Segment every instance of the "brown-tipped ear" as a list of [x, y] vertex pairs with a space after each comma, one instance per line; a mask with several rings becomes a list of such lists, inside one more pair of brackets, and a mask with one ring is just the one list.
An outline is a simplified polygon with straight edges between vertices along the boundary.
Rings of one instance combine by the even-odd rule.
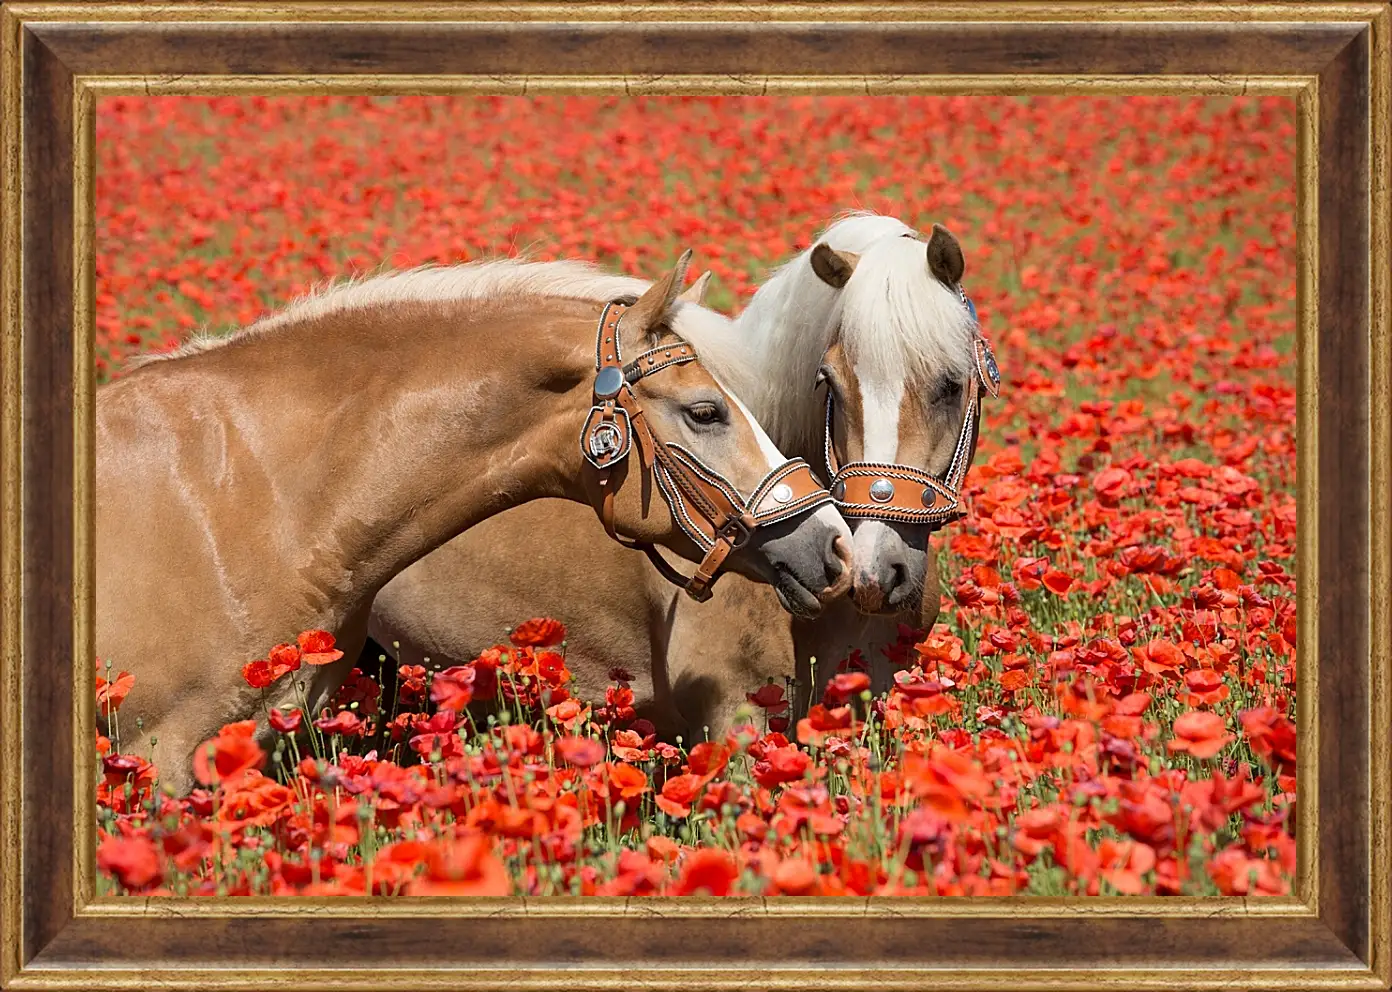
[[678, 296], [677, 300], [698, 305], [702, 304], [713, 272], [708, 269], [698, 277], [695, 282]]
[[960, 245], [955, 237], [943, 226], [935, 223], [926, 250], [928, 265], [931, 273], [940, 281], [950, 286], [955, 286], [960, 283], [964, 272], [964, 258]]
[[685, 281], [685, 275], [693, 253], [688, 248], [680, 257], [672, 270], [655, 282], [623, 316], [621, 326], [624, 336], [632, 341], [637, 335], [650, 336], [668, 315]]
[[815, 246], [811, 255], [811, 264], [814, 271], [823, 282], [836, 289], [843, 288], [849, 280], [858, 262], [858, 254], [845, 251], [839, 252], [833, 249], [827, 243], [823, 242]]

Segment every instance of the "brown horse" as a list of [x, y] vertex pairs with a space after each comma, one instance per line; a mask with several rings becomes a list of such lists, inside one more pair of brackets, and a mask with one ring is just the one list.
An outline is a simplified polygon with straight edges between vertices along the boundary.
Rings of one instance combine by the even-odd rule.
[[[660, 545], [700, 565], [697, 587], [724, 564], [752, 580], [773, 583], [787, 607], [811, 616], [849, 588], [848, 528], [803, 462], [787, 462], [735, 395], [709, 372], [739, 352], [730, 321], [678, 297], [690, 252], [654, 286], [573, 263], [494, 262], [386, 275], [301, 300], [227, 338], [196, 341], [170, 356], [157, 356], [97, 393], [97, 645], [99, 657], [133, 673], [139, 690], [122, 716], [123, 748], [152, 756], [166, 784], [181, 794], [191, 787], [192, 751], [223, 724], [296, 702], [294, 679], [282, 679], [263, 694], [242, 680], [241, 666], [304, 629], [334, 632], [346, 656], [334, 664], [301, 672], [312, 713], [336, 691], [364, 643], [370, 603], [395, 575], [456, 535], [509, 508], [550, 496], [597, 508], [614, 535], [643, 546]], [[622, 593], [633, 554], [616, 546], [617, 571], [592, 573], [589, 582]], [[589, 520], [580, 541], [607, 542]]]
[[[844, 460], [837, 477], [856, 545], [854, 597], [830, 603], [815, 620], [787, 616], [770, 590], [732, 578], [699, 610], [675, 596], [645, 559], [592, 540], [593, 524], [580, 509], [545, 500], [500, 515], [428, 556], [387, 584], [374, 603], [369, 632], [398, 662], [436, 667], [464, 662], [501, 639], [509, 626], [534, 615], [555, 616], [568, 626], [567, 657], [582, 696], [601, 698], [611, 670], [621, 667], [630, 675], [639, 711], [666, 736], [725, 730], [750, 689], [796, 673], [805, 706], [815, 660], [828, 667], [858, 648], [872, 664], [874, 690], [888, 686], [891, 672], [880, 649], [896, 639], [900, 622], [931, 628], [939, 611], [938, 575], [928, 533], [960, 514], [958, 494], [975, 449], [979, 387], [994, 392], [994, 365], [977, 367], [983, 348], [971, 306], [960, 289], [964, 261], [957, 240], [940, 227], [926, 243], [901, 221], [862, 213], [842, 219], [765, 283], [736, 322], [748, 349], [730, 372], [739, 376], [736, 388], [782, 446], [819, 464]], [[624, 574], [623, 583], [595, 585], [594, 574]]]

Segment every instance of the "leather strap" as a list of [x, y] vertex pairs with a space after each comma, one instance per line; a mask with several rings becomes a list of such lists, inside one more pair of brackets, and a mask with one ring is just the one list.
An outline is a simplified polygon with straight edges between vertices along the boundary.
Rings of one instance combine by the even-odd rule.
[[[701, 602], [710, 598], [712, 586], [730, 552], [744, 545], [758, 527], [788, 520], [833, 501], [830, 493], [817, 482], [805, 460], [792, 459], [768, 472], [748, 499], [730, 482], [682, 446], [656, 438], [631, 387], [642, 377], [698, 359], [693, 347], [684, 341], [650, 349], [624, 365], [618, 325], [630, 302], [611, 301], [601, 314], [596, 344], [596, 376], [593, 405], [581, 434], [582, 454], [596, 473], [601, 496], [596, 509], [611, 539], [644, 551], [662, 576]], [[650, 470], [678, 525], [705, 554], [694, 575], [688, 579], [671, 566], [651, 544], [626, 540], [617, 534], [614, 516], [615, 470], [637, 442], [641, 469]]]

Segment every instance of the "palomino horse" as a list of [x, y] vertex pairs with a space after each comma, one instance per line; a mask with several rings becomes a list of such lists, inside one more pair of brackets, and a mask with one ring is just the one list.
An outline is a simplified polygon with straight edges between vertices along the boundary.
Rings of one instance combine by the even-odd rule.
[[[99, 390], [97, 404], [97, 655], [134, 674], [139, 692], [123, 722], [126, 750], [151, 754], [165, 781], [181, 794], [189, 788], [193, 750], [223, 724], [296, 702], [294, 678], [255, 691], [241, 677], [241, 665], [303, 629], [335, 632], [346, 657], [330, 665], [300, 671], [313, 713], [337, 690], [364, 644], [369, 607], [378, 591], [399, 571], [482, 520], [528, 501], [554, 496], [597, 508], [611, 534], [650, 550], [658, 544], [701, 564], [691, 589], [702, 596], [721, 564], [749, 578], [774, 584], [787, 607], [810, 616], [849, 588], [849, 529], [803, 461], [785, 459], [740, 401], [703, 364], [709, 357], [740, 352], [729, 320], [678, 297], [690, 252], [657, 284], [608, 275], [578, 263], [493, 262], [383, 276], [307, 298], [227, 338], [198, 341]], [[624, 568], [589, 580], [621, 591]], [[143, 721], [133, 741], [132, 712]]]
[[[797, 672], [803, 706], [812, 685], [812, 659], [831, 665], [857, 648], [872, 662], [875, 691], [888, 687], [891, 672], [879, 649], [897, 639], [899, 621], [931, 628], [939, 609], [939, 585], [928, 532], [959, 515], [960, 489], [975, 448], [980, 387], [995, 392], [994, 365], [976, 327], [975, 312], [960, 289], [964, 261], [957, 241], [940, 227], [925, 244], [906, 224], [889, 217], [857, 213], [834, 223], [815, 246], [781, 268], [758, 292], [736, 322], [745, 348], [735, 387], [782, 446], [819, 465], [843, 460], [836, 479], [855, 537], [855, 598], [837, 600], [813, 621], [787, 618], [770, 592], [734, 578], [717, 591], [712, 605], [698, 610], [674, 595], [646, 560], [592, 539], [592, 525], [581, 509], [543, 500], [496, 517], [421, 560], [387, 585], [374, 603], [369, 631], [400, 663], [442, 666], [470, 659], [500, 639], [509, 626], [534, 615], [554, 616], [568, 624], [567, 661], [583, 697], [601, 698], [613, 668], [630, 675], [636, 708], [666, 736], [724, 730], [750, 689]], [[596, 574], [623, 575], [622, 582], [594, 584]]]

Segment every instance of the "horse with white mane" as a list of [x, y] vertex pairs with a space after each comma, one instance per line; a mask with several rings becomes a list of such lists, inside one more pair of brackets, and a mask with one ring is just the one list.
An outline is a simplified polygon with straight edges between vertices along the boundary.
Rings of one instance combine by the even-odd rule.
[[[939, 582], [928, 533], [961, 513], [942, 490], [947, 479], [959, 490], [975, 448], [979, 388], [996, 389], [972, 307], [961, 290], [964, 261], [955, 237], [939, 226], [926, 241], [897, 218], [855, 213], [832, 224], [809, 249], [778, 269], [735, 321], [742, 350], [720, 369], [782, 447], [818, 466], [841, 460], [840, 484], [865, 494], [841, 493], [855, 541], [853, 598], [830, 602], [815, 620], [787, 617], [771, 591], [732, 577], [699, 609], [677, 597], [646, 560], [592, 539], [593, 524], [582, 509], [544, 500], [501, 514], [427, 556], [386, 585], [372, 608], [370, 635], [402, 663], [440, 667], [465, 662], [499, 640], [508, 627], [531, 616], [554, 616], [568, 625], [567, 661], [583, 697], [601, 699], [612, 669], [630, 674], [637, 710], [667, 736], [723, 732], [750, 689], [796, 672], [805, 705], [813, 657], [830, 666], [856, 648], [872, 661], [877, 692], [889, 684], [888, 666], [878, 649], [896, 640], [900, 622], [931, 627], [939, 610]], [[622, 578], [596, 584], [596, 574]]]
[[[152, 756], [166, 783], [180, 794], [190, 789], [193, 750], [226, 723], [263, 717], [266, 708], [298, 703], [292, 678], [260, 691], [245, 684], [241, 665], [304, 629], [335, 633], [345, 657], [301, 673], [312, 713], [340, 686], [365, 642], [369, 606], [392, 577], [453, 537], [506, 509], [551, 496], [598, 510], [611, 534], [640, 546], [661, 545], [700, 565], [692, 587], [701, 593], [723, 565], [753, 581], [773, 583], [787, 607], [811, 616], [849, 588], [849, 530], [804, 462], [786, 460], [736, 396], [711, 371], [738, 347], [730, 321], [679, 296], [690, 252], [658, 283], [608, 275], [577, 263], [493, 262], [383, 276], [303, 300], [226, 338], [196, 341], [170, 356], [159, 356], [97, 392], [97, 655], [134, 674], [141, 693], [123, 715], [124, 748]], [[603, 531], [589, 525], [583, 541], [606, 544]], [[616, 577], [596, 572], [590, 581], [611, 584]]]

